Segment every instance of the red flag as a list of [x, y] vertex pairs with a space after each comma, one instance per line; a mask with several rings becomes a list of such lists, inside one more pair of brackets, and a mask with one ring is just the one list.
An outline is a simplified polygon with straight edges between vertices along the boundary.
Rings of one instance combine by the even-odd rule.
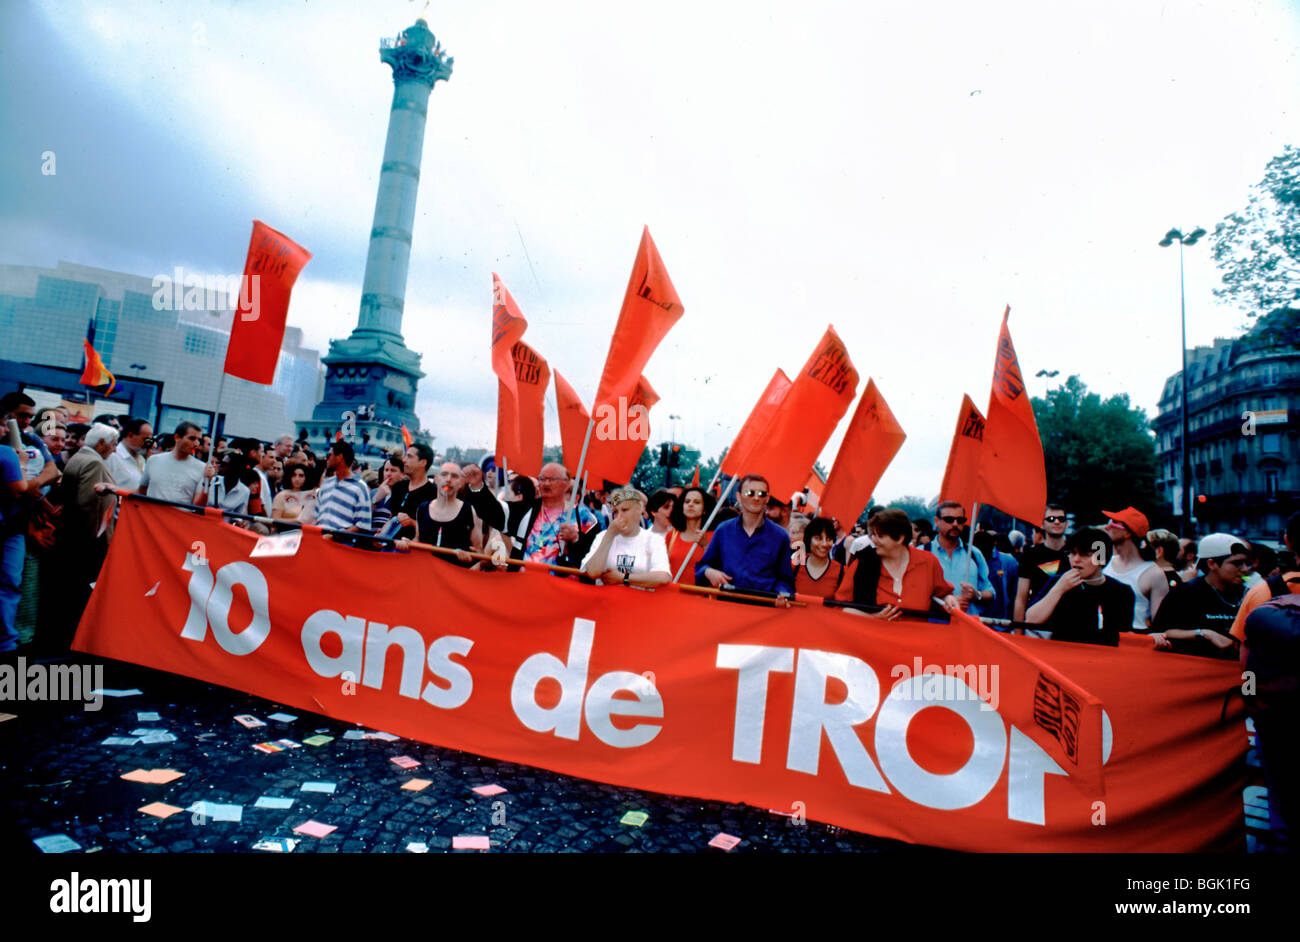
[[641, 376], [631, 396], [619, 396], [616, 404], [598, 404], [594, 411], [595, 424], [588, 450], [586, 468], [590, 470], [592, 480], [604, 479], [622, 483], [630, 480], [650, 438], [649, 411], [660, 398], [645, 377]]
[[581, 399], [568, 381], [556, 369], [554, 375], [564, 464], [571, 475], [576, 475], [583, 442], [589, 423], [589, 414]]
[[336, 431], [335, 441], [343, 441], [343, 432], [341, 428]]
[[545, 392], [549, 383], [550, 369], [544, 358], [522, 341], [517, 341], [512, 348], [513, 372], [516, 392], [512, 395], [503, 380], [498, 382], [498, 418], [496, 448], [496, 462], [526, 475], [537, 476], [542, 466]]
[[313, 255], [279, 232], [255, 219], [245, 265], [238, 309], [233, 322], [224, 367], [224, 373], [267, 386], [273, 383], [284, 334], [291, 291], [298, 274]]
[[849, 530], [864, 509], [883, 472], [901, 447], [906, 435], [870, 378], [867, 387], [858, 405], [829, 475], [819, 504], [820, 515], [836, 518]]
[[784, 372], [778, 368], [764, 390], [721, 462], [720, 473], [732, 476], [747, 473], [747, 463], [756, 443], [766, 430], [777, 410], [793, 385]]
[[979, 467], [986, 425], [985, 419], [968, 395], [964, 394], [939, 495], [940, 500], [953, 500], [959, 502], [968, 514], [972, 511], [972, 503], [981, 499], [979, 492]]
[[646, 226], [643, 233], [616, 327], [614, 331], [596, 396], [592, 414], [597, 413], [603, 404], [616, 405], [620, 396], [632, 397], [645, 366], [656, 348], [671, 327], [680, 319], [684, 310]]
[[404, 424], [401, 424], [401, 431], [405, 448], [409, 449], [413, 443], [413, 438], [410, 432]]
[[528, 324], [514, 300], [497, 274], [493, 272], [493, 315], [490, 350], [492, 366], [501, 384], [507, 388], [512, 398], [516, 395], [516, 383], [513, 350], [514, 344], [522, 338]]
[[697, 461], [689, 487], [699, 487], [700, 483], [700, 466]]
[[1008, 329], [1009, 305], [1005, 311], [1000, 333], [980, 463], [980, 499], [1013, 516], [1032, 521], [1040, 520], [1045, 510], [1047, 491], [1044, 454], [1032, 406]]
[[824, 493], [826, 484], [814, 469], [810, 474], [806, 485], [811, 495], [820, 500]]
[[110, 388], [105, 393], [110, 395], [115, 387], [115, 377], [107, 368], [100, 356], [93, 346], [95, 334], [94, 319], [88, 325], [87, 337], [83, 339], [84, 361], [83, 372], [79, 380], [82, 385], [98, 386], [108, 383]]
[[783, 501], [802, 487], [812, 466], [856, 394], [858, 374], [832, 325], [827, 330], [781, 403], [768, 427], [761, 435], [742, 473], [759, 473], [769, 481], [769, 491]]

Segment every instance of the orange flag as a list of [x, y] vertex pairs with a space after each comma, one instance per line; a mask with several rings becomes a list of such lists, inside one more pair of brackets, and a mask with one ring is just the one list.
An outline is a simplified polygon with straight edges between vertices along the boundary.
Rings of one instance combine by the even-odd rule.
[[850, 529], [866, 505], [883, 472], [901, 447], [906, 435], [872, 380], [870, 380], [854, 414], [827, 481], [819, 503], [819, 515], [838, 519], [846, 529]]
[[968, 515], [972, 512], [972, 502], [982, 499], [979, 495], [979, 467], [986, 425], [985, 419], [968, 395], [964, 394], [939, 495], [940, 500], [952, 500], [960, 502]]
[[409, 449], [413, 443], [413, 438], [410, 432], [404, 424], [401, 424], [401, 431], [405, 448]]
[[267, 386], [273, 383], [287, 320], [287, 312], [292, 288], [300, 271], [312, 257], [311, 253], [281, 233], [254, 219], [236, 316], [233, 322], [224, 365], [224, 373]]
[[523, 341], [516, 341], [511, 350], [516, 393], [512, 396], [504, 381], [498, 381], [498, 417], [495, 462], [525, 475], [536, 476], [541, 473], [543, 450], [545, 393], [551, 376], [547, 361]]
[[107, 368], [98, 352], [94, 348], [95, 329], [93, 318], [89, 324], [86, 338], [83, 339], [84, 363], [83, 372], [79, 380], [82, 385], [98, 386], [110, 384], [106, 394], [111, 394], [116, 384], [114, 376]]
[[783, 371], [778, 368], [749, 415], [721, 462], [720, 473], [735, 477], [748, 472], [747, 464], [756, 444], [766, 430], [781, 403], [793, 384]]
[[1000, 333], [980, 463], [980, 500], [1016, 517], [1032, 521], [1040, 520], [1045, 510], [1047, 491], [1044, 454], [1032, 406], [1008, 329], [1009, 305], [1005, 311]]
[[556, 369], [554, 375], [564, 464], [571, 475], [576, 475], [583, 442], [589, 422], [589, 414], [581, 399], [571, 385]]
[[700, 466], [697, 461], [689, 487], [699, 487], [700, 483]]
[[596, 481], [601, 478], [620, 483], [629, 482], [650, 439], [649, 410], [660, 398], [645, 377], [641, 376], [631, 396], [620, 396], [620, 407], [616, 409], [606, 404], [598, 404], [594, 413], [595, 421], [585, 467], [591, 471], [590, 480]]
[[771, 422], [761, 436], [741, 473], [760, 473], [768, 480], [771, 494], [785, 502], [806, 483], [808, 472], [856, 395], [858, 374], [832, 325], [827, 330], [779, 406]]
[[602, 405], [618, 406], [620, 397], [633, 397], [646, 364], [661, 340], [682, 315], [684, 310], [646, 226], [643, 233], [616, 327], [614, 331], [596, 396], [593, 412], [598, 414]]
[[490, 351], [492, 366], [501, 384], [505, 386], [513, 398], [516, 391], [516, 382], [513, 355], [514, 344], [522, 339], [528, 323], [497, 274], [493, 272], [493, 315]]

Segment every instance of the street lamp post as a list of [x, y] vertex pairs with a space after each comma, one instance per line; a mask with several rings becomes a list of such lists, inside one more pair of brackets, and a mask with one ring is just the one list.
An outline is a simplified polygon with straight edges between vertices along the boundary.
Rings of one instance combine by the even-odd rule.
[[1207, 231], [1198, 227], [1186, 236], [1179, 229], [1170, 229], [1158, 244], [1163, 247], [1169, 247], [1177, 240], [1179, 247], [1181, 342], [1182, 369], [1181, 378], [1181, 432], [1180, 443], [1182, 508], [1181, 525], [1181, 536], [1189, 538], [1193, 536], [1191, 521], [1191, 501], [1190, 468], [1188, 448], [1189, 425], [1188, 418], [1188, 386], [1183, 247], [1195, 245]]

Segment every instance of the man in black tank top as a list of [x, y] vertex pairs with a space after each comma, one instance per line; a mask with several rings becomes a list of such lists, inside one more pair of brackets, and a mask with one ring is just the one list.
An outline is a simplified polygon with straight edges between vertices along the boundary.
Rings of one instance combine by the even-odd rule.
[[[434, 477], [438, 496], [433, 500], [420, 504], [413, 517], [419, 542], [433, 546], [457, 550], [454, 560], [444, 554], [434, 554], [466, 568], [476, 568], [480, 565], [469, 556], [469, 551], [482, 552], [486, 541], [489, 551], [498, 552], [504, 562], [505, 548], [496, 531], [487, 527], [488, 539], [484, 540], [484, 527], [472, 505], [458, 496], [463, 484], [461, 468], [454, 462], [445, 462]], [[400, 550], [409, 550], [410, 540], [400, 539], [395, 543]]]

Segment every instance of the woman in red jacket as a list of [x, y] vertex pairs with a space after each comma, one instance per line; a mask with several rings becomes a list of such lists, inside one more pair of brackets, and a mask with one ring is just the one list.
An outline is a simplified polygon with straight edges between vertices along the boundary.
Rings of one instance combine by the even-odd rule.
[[951, 612], [958, 608], [952, 585], [945, 579], [938, 558], [931, 553], [908, 545], [912, 537], [911, 521], [904, 510], [892, 508], [878, 510], [868, 519], [868, 531], [874, 544], [863, 549], [849, 561], [834, 598], [841, 601], [884, 606], [880, 612], [866, 613], [851, 609], [845, 610], [887, 620], [897, 619], [901, 610], [930, 611], [933, 598], [938, 598], [944, 610]]

